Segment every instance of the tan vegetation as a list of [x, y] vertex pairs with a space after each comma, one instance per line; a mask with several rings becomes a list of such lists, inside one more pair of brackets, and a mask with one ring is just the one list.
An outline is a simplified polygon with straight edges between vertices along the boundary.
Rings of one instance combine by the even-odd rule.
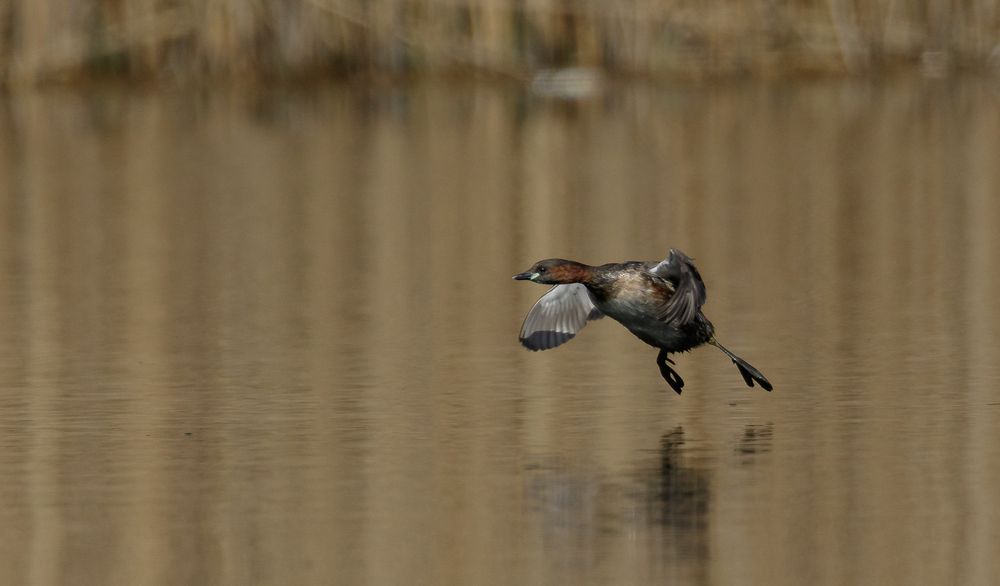
[[958, 68], [997, 68], [1000, 64], [1000, 4], [995, 0], [749, 0], [309, 0], [0, 0], [0, 84], [30, 84], [105, 76], [168, 81], [224, 77], [299, 78], [332, 73], [478, 72], [523, 78], [544, 67], [591, 66], [624, 75], [721, 75], [876, 71], [899, 65], [919, 67], [934, 75]]

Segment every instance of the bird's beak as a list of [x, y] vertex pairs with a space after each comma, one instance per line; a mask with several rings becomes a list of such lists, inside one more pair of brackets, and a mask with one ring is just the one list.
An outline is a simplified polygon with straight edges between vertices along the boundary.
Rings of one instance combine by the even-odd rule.
[[537, 273], [527, 272], [523, 272], [515, 275], [513, 277], [514, 280], [532, 280], [539, 275]]

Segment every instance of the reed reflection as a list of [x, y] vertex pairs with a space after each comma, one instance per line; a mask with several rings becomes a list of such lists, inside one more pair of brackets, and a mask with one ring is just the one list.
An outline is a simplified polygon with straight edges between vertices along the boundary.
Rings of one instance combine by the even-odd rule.
[[[0, 97], [0, 464], [5, 532], [0, 584], [59, 583], [83, 575], [92, 583], [362, 583], [782, 582], [789, 583], [985, 583], [998, 573], [997, 492], [1000, 433], [996, 408], [1000, 247], [996, 232], [1000, 106], [978, 82], [946, 94], [905, 83], [669, 89], [633, 88], [567, 109], [501, 89], [418, 86], [383, 95], [341, 87], [313, 94], [48, 95]], [[685, 374], [699, 391], [670, 398], [630, 334], [603, 323], [542, 362], [516, 346], [516, 328], [537, 293], [512, 286], [509, 277], [524, 261], [552, 254], [590, 260], [654, 258], [681, 244], [711, 273], [711, 313], [786, 391], [761, 399], [741, 392], [715, 355], [684, 355]]]

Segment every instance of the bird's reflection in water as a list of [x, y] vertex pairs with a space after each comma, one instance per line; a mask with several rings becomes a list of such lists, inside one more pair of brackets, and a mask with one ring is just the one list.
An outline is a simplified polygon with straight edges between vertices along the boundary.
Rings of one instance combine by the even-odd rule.
[[747, 428], [741, 438], [722, 450], [700, 449], [693, 454], [682, 427], [677, 427], [661, 436], [655, 449], [645, 453], [622, 473], [603, 472], [600, 466], [536, 466], [529, 469], [527, 490], [531, 516], [539, 523], [548, 561], [583, 572], [599, 572], [602, 561], [599, 552], [618, 551], [626, 553], [642, 547], [659, 564], [643, 569], [642, 580], [671, 577], [697, 582], [707, 567], [710, 554], [709, 537], [712, 491], [712, 455], [732, 450], [741, 451], [748, 446], [760, 446], [756, 439], [763, 430]]
[[665, 546], [672, 547], [678, 557], [697, 559], [708, 559], [708, 550], [706, 536], [708, 530], [711, 492], [709, 469], [689, 463], [684, 450], [685, 443], [684, 430], [679, 427], [661, 437], [658, 453], [658, 464], [656, 468], [644, 471], [639, 478], [639, 501], [645, 508], [647, 522], [657, 531]]
[[771, 448], [773, 431], [773, 425], [769, 423], [768, 424], [756, 425], [751, 424], [746, 426], [742, 436], [736, 448], [736, 453], [742, 457], [741, 463], [746, 464], [751, 464], [756, 455], [770, 452]]

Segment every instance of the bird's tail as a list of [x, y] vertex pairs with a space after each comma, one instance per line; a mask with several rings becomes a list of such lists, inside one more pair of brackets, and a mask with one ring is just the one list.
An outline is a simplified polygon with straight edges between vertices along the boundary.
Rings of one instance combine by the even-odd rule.
[[749, 387], [753, 387], [755, 380], [765, 391], [772, 391], [773, 387], [764, 375], [760, 371], [750, 364], [730, 351], [719, 343], [713, 337], [707, 342], [718, 348], [728, 356], [737, 367], [744, 380]]

